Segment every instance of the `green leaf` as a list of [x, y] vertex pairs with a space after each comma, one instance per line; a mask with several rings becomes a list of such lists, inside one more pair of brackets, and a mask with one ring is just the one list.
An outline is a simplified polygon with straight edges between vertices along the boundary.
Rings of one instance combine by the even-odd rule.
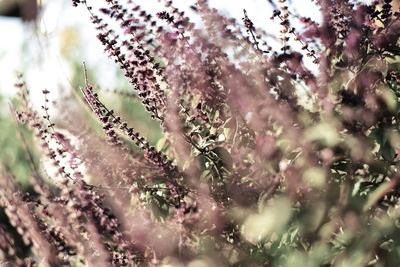
[[227, 139], [228, 141], [231, 135], [231, 129], [229, 128], [225, 128], [223, 129], [226, 140]]
[[200, 144], [201, 148], [206, 148], [212, 146], [214, 146], [216, 143], [216, 141], [211, 139], [209, 140], [208, 140], [205, 142], [203, 142]]
[[232, 170], [233, 166], [233, 160], [230, 153], [229, 154], [228, 150], [222, 147], [217, 147], [212, 150], [212, 152], [213, 152], [218, 156], [221, 161], [219, 162], [225, 167], [229, 170]]
[[386, 160], [392, 162], [395, 157], [396, 153], [395, 151], [389, 142], [386, 142], [381, 146], [379, 151], [383, 158]]
[[191, 159], [187, 159], [182, 168], [184, 170], [186, 170], [190, 167], [192, 163]]
[[161, 151], [163, 149], [167, 139], [165, 138], [167, 137], [161, 137], [163, 138], [159, 139], [156, 145], [156, 147], [157, 151]]
[[307, 140], [312, 141], [320, 141], [326, 145], [332, 147], [336, 145], [340, 142], [340, 137], [338, 133], [336, 128], [331, 124], [324, 122], [322, 122], [308, 129], [307, 130], [305, 136]]
[[201, 175], [200, 178], [205, 180], [209, 180], [208, 179], [211, 174], [211, 171], [209, 170], [204, 170]]
[[351, 195], [353, 198], [359, 191], [362, 180], [361, 179], [357, 181], [354, 185]]
[[376, 203], [377, 203], [382, 195], [393, 187], [393, 183], [396, 181], [390, 180], [383, 183], [373, 192], [369, 195], [368, 200], [364, 207], [363, 211], [367, 211]]
[[162, 197], [158, 195], [153, 195], [153, 197], [150, 203], [151, 204], [152, 212], [154, 219], [164, 222], [169, 213], [169, 208], [168, 204], [163, 197]]
[[201, 96], [202, 95], [198, 94], [194, 96], [193, 97], [191, 104], [192, 108], [195, 109], [196, 109], [196, 108], [198, 105], [200, 101], [201, 97]]

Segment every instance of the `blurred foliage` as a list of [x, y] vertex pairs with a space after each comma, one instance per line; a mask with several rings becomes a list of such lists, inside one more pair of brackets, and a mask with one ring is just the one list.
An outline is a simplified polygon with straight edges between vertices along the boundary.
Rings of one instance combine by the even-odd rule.
[[[0, 116], [0, 127], [1, 131], [0, 138], [0, 148], [1, 146], [0, 160], [9, 172], [14, 174], [17, 180], [22, 186], [25, 190], [31, 186], [28, 180], [30, 173], [30, 168], [27, 159], [18, 131], [20, 131], [28, 141], [32, 145], [32, 138], [30, 133], [25, 127], [21, 125], [17, 125], [12, 116], [9, 110], [4, 110]], [[4, 107], [8, 106], [9, 103], [5, 103], [6, 101], [4, 99], [0, 99], [0, 104]]]

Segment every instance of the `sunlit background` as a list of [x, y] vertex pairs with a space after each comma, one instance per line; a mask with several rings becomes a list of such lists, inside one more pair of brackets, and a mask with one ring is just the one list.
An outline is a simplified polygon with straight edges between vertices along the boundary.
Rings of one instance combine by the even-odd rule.
[[[71, 1], [61, 0], [0, 0], [0, 32], [2, 37], [0, 44], [0, 93], [6, 96], [13, 95], [13, 89], [16, 73], [23, 73], [33, 93], [46, 87], [53, 93], [59, 90], [69, 90], [76, 62], [80, 64], [85, 60], [101, 80], [96, 78], [96, 83], [103, 87], [112, 88], [122, 85], [118, 82], [116, 73], [117, 69], [104, 53], [100, 43], [95, 37], [96, 33], [90, 21], [88, 12], [81, 6], [77, 8], [72, 7]], [[218, 9], [224, 14], [234, 17], [241, 23], [243, 15], [243, 9], [247, 10], [249, 16], [256, 26], [263, 29], [269, 33], [279, 35], [279, 22], [270, 19], [273, 9], [272, 5], [267, 0], [253, 0], [249, 1], [235, 0], [210, 0], [210, 5]], [[288, 0], [291, 12], [306, 17], [310, 17], [317, 22], [321, 20], [319, 12], [311, 0]], [[144, 7], [153, 15], [163, 10], [163, 5], [156, 0], [140, 0], [135, 3]], [[176, 0], [174, 5], [190, 14], [189, 6], [195, 2], [190, 0]], [[87, 1], [96, 8], [102, 5], [104, 1]], [[194, 22], [199, 21], [199, 18], [193, 17]]]
[[[107, 58], [99, 41], [95, 38], [96, 34], [94, 27], [90, 22], [89, 15], [86, 9], [81, 6], [77, 8], [72, 7], [71, 1], [59, 0], [37, 0], [37, 13], [25, 18], [22, 11], [12, 13], [10, 9], [18, 3], [27, 3], [33, 1], [0, 0], [0, 30], [2, 38], [0, 45], [0, 92], [7, 96], [13, 95], [13, 85], [15, 81], [16, 73], [23, 73], [28, 83], [36, 102], [41, 102], [42, 94], [34, 94], [46, 88], [51, 91], [53, 96], [64, 90], [69, 90], [74, 73], [84, 60], [97, 76], [96, 83], [105, 88], [113, 88], [124, 85], [117, 73], [117, 67]], [[247, 10], [249, 16], [258, 28], [262, 28], [270, 33], [279, 35], [279, 23], [270, 19], [273, 8], [267, 1], [263, 0], [244, 1], [240, 0], [211, 0], [210, 5], [235, 18], [242, 24], [243, 9]], [[292, 1], [291, 9], [305, 17], [311, 17], [316, 20], [320, 20], [319, 12], [310, 0]], [[163, 5], [156, 0], [135, 1], [154, 15], [163, 9]], [[180, 0], [173, 3], [190, 14], [188, 6], [196, 1]], [[87, 1], [97, 9], [103, 1]], [[193, 21], [199, 21], [199, 18], [193, 17]]]

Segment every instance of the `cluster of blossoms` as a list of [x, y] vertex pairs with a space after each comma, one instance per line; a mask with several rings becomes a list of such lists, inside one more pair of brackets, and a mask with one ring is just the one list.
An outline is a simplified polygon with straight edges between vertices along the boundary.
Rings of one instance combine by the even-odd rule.
[[[376, 264], [391, 266], [400, 261], [399, 219], [400, 115], [400, 12], [390, 0], [374, 1], [369, 5], [346, 0], [315, 0], [324, 20], [316, 22], [295, 12], [286, 0], [268, 1], [274, 9], [271, 17], [281, 29], [279, 36], [272, 38], [254, 23], [246, 9], [240, 22], [211, 8], [206, 0], [198, 0], [190, 9], [201, 18], [202, 25], [197, 25], [171, 1], [163, 0], [166, 8], [153, 15], [131, 1], [105, 0], [102, 8], [95, 10], [86, 0], [72, 0], [74, 6], [86, 8], [106, 55], [118, 65], [130, 83], [129, 91], [115, 90], [121, 97], [139, 99], [153, 120], [159, 123], [164, 135], [161, 145], [155, 146], [129, 124], [129, 120], [105, 104], [102, 91], [96, 92], [88, 79], [84, 63], [85, 84], [80, 87], [80, 108], [64, 115], [70, 123], [61, 128], [51, 116], [47, 89], [43, 90], [44, 104], [40, 110], [33, 109], [27, 87], [22, 80], [16, 83], [19, 100], [12, 108], [31, 172], [31, 194], [23, 193], [6, 167], [0, 169], [0, 203], [8, 218], [7, 223], [0, 223], [0, 264], [6, 262], [13, 266], [34, 266], [38, 263], [53, 266], [85, 264], [91, 266], [187, 266], [291, 266], [299, 262], [305, 266], [341, 266], [356, 262], [357, 267]], [[35, 134], [44, 156], [56, 170], [52, 173], [34, 158], [34, 149], [24, 136], [25, 126]], [[277, 40], [282, 44], [277, 50], [269, 44]], [[296, 19], [303, 28], [292, 27]], [[311, 63], [319, 67], [318, 71], [312, 71]]]

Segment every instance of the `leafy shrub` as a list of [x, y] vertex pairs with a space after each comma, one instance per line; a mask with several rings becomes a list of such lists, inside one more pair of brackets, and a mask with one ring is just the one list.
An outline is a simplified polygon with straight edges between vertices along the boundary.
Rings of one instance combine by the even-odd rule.
[[[50, 266], [72, 265], [107, 266], [159, 265], [180, 266], [396, 266], [400, 261], [399, 199], [400, 99], [399, 47], [400, 15], [389, 0], [375, 1], [369, 5], [343, 0], [314, 0], [321, 9], [323, 21], [318, 23], [290, 12], [286, 0], [280, 0], [271, 16], [281, 24], [280, 51], [265, 41], [271, 37], [255, 25], [244, 10], [242, 23], [229, 18], [210, 8], [205, 0], [199, 0], [191, 9], [201, 17], [201, 25], [196, 25], [169, 1], [165, 1], [165, 9], [154, 18], [139, 6], [114, 0], [106, 0], [102, 9], [94, 10], [86, 1], [72, 0], [73, 5], [87, 9], [106, 53], [124, 72], [132, 87], [128, 93], [120, 92], [123, 99], [139, 99], [150, 115], [162, 128], [163, 136], [154, 147], [129, 122], [135, 114], [120, 115], [104, 102], [101, 90], [97, 93], [84, 68], [85, 84], [78, 92], [80, 107], [66, 99], [62, 105], [64, 119], [55, 125], [49, 111], [48, 90], [43, 90], [44, 102], [41, 110], [35, 110], [30, 103], [28, 89], [23, 80], [17, 81], [20, 101], [13, 109], [19, 128], [26, 124], [36, 136], [43, 156], [40, 162], [35, 158], [34, 148], [21, 138], [31, 169], [31, 192], [22, 192], [5, 166], [1, 172], [0, 200], [8, 219], [0, 226], [1, 262], [8, 266], [42, 264]], [[304, 29], [295, 29], [291, 23], [298, 18]], [[309, 70], [314, 63], [319, 71]]]

